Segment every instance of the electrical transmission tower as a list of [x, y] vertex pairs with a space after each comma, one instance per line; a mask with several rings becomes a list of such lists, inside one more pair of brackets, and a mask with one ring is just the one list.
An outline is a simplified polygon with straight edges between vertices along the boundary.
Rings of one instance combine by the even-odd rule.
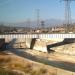
[[69, 32], [70, 31], [71, 23], [71, 6], [70, 8], [71, 1], [75, 1], [75, 0], [63, 0], [65, 3], [65, 32]]
[[28, 17], [27, 21], [26, 25], [27, 23], [26, 27], [28, 27], [30, 31], [31, 25], [30, 27], [31, 23], [31, 21]]
[[45, 21], [41, 21], [41, 28], [44, 29], [45, 25]]

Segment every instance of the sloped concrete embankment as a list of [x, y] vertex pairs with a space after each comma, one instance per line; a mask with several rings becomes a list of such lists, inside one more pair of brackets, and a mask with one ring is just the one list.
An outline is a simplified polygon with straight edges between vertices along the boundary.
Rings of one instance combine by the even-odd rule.
[[68, 39], [64, 39], [61, 43], [62, 44], [52, 48], [51, 49], [57, 52], [66, 54], [71, 55], [75, 55], [75, 39], [73, 38], [69, 39], [68, 37]]
[[53, 50], [59, 53], [62, 53], [70, 55], [75, 55], [75, 43], [71, 43], [73, 44], [69, 44], [57, 47], [51, 48]]

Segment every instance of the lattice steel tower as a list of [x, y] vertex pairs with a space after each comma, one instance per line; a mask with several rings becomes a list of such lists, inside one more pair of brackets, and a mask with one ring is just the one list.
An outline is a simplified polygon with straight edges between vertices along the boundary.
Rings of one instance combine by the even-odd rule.
[[71, 1], [75, 1], [75, 0], [63, 0], [65, 3], [65, 32], [69, 32], [70, 31], [71, 23], [71, 6], [70, 8]]

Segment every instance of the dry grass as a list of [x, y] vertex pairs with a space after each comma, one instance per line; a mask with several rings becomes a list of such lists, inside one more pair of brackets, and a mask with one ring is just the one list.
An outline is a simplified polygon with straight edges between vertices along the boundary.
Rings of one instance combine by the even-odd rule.
[[0, 67], [0, 75], [19, 75], [15, 72], [13, 72], [9, 70], [4, 69]]
[[45, 75], [47, 73], [47, 69], [39, 68], [41, 69], [33, 70], [31, 71], [31, 75]]
[[[22, 60], [22, 58], [19, 58], [15, 56], [10, 57], [12, 56], [8, 55], [3, 56], [5, 55], [0, 55], [0, 64], [2, 68], [0, 68], [0, 75], [2, 75], [1, 73], [3, 72], [3, 75], [18, 75], [20, 74], [14, 74], [13, 70], [16, 70], [24, 72], [25, 74], [32, 75], [54, 75], [56, 74], [50, 71], [49, 73], [48, 67], [47, 69], [45, 66], [44, 66], [34, 63], [31, 62], [27, 60]], [[3, 63], [4, 63], [4, 64], [3, 65]], [[3, 68], [5, 69], [2, 69]], [[36, 69], [35, 70], [35, 68], [36, 68]]]
[[7, 63], [11, 61], [11, 59], [9, 58], [0, 57], [0, 63]]

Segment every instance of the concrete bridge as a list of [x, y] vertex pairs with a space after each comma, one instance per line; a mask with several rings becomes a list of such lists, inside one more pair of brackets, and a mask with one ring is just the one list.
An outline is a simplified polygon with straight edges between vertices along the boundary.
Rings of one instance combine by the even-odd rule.
[[[20, 45], [18, 46], [21, 46], [21, 42], [22, 43], [26, 42], [26, 46], [29, 48], [41, 51], [46, 52], [50, 49], [54, 49], [56, 51], [61, 52], [65, 45], [70, 44], [70, 46], [72, 42], [73, 44], [75, 40], [75, 34], [2, 34], [1, 36], [0, 34], [0, 38], [5, 38], [6, 43], [7, 42], [14, 41], [13, 43], [14, 45], [14, 42], [18, 42], [19, 40]], [[75, 50], [71, 51], [75, 54], [75, 52], [72, 51], [75, 51]], [[67, 51], [66, 49], [64, 52]], [[68, 43], [65, 42], [66, 40], [67, 42]], [[75, 48], [74, 46], [73, 49]], [[23, 46], [24, 48], [24, 45]], [[69, 52], [70, 54], [70, 51]]]

